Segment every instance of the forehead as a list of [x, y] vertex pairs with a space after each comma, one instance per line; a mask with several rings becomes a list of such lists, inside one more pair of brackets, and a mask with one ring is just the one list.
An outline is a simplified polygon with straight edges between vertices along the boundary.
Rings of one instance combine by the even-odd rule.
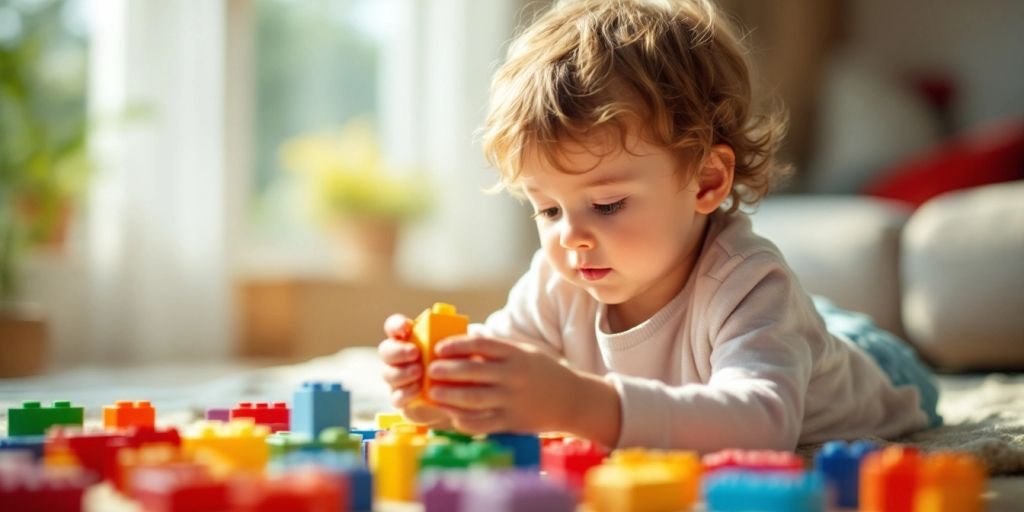
[[637, 177], [637, 172], [643, 170], [674, 169], [672, 154], [668, 150], [655, 145], [638, 136], [628, 134], [624, 136], [603, 134], [595, 134], [594, 136], [559, 142], [546, 148], [530, 148], [524, 156], [522, 169], [516, 181], [526, 190], [535, 189], [541, 184], [559, 181], [584, 182], [587, 187], [622, 181]]

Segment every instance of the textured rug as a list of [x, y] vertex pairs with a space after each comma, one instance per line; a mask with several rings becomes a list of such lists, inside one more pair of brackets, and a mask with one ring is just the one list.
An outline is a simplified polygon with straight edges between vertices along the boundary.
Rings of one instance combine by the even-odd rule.
[[[972, 453], [985, 463], [991, 476], [1024, 474], [1024, 374], [987, 374], [975, 376], [943, 376], [939, 378], [940, 393], [939, 410], [945, 421], [945, 426], [917, 432], [897, 440], [867, 439], [883, 445], [898, 443], [918, 446], [923, 452], [946, 451], [960, 451]], [[821, 445], [802, 445], [797, 452], [806, 458], [811, 458]]]

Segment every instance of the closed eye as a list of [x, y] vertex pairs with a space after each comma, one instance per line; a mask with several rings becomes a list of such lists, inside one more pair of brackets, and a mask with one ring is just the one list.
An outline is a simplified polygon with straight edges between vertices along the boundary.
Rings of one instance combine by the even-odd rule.
[[593, 204], [592, 207], [598, 214], [603, 215], [612, 215], [621, 210], [625, 206], [626, 200], [625, 198], [618, 201], [612, 203], [604, 204]]

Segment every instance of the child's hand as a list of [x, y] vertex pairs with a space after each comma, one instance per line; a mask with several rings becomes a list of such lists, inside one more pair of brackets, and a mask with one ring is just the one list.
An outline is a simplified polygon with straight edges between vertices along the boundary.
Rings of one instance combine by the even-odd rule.
[[551, 430], [570, 431], [573, 402], [584, 398], [576, 394], [581, 390], [581, 376], [532, 345], [473, 336], [458, 336], [439, 343], [435, 350], [436, 358], [428, 367], [428, 376], [434, 380], [429, 397], [448, 412], [456, 430], [473, 434], [497, 432], [537, 432]]
[[418, 423], [426, 424], [434, 428], [443, 429], [450, 429], [450, 422], [444, 410], [422, 402], [419, 398], [423, 373], [420, 350], [416, 345], [407, 341], [411, 338], [412, 324], [410, 319], [400, 314], [393, 314], [385, 322], [384, 327], [387, 338], [378, 345], [378, 353], [386, 366], [383, 372], [384, 379], [392, 389], [391, 398], [392, 404], [401, 411], [408, 420]]

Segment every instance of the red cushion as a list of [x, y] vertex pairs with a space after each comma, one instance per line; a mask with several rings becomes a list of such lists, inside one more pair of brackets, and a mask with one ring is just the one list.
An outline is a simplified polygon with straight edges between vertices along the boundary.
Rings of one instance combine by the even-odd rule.
[[949, 191], [1000, 182], [1024, 179], [1024, 119], [1012, 119], [987, 124], [977, 129], [971, 130], [923, 153], [879, 173], [864, 189], [865, 194], [886, 198], [901, 200], [917, 207], [933, 197]]

